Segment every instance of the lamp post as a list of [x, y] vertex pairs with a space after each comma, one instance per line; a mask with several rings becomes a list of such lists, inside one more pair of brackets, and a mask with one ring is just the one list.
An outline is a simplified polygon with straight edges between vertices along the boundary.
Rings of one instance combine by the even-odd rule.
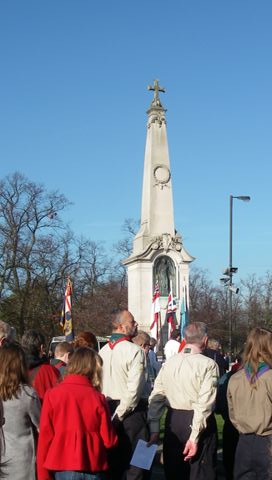
[[229, 351], [231, 356], [232, 350], [232, 329], [233, 325], [232, 305], [233, 307], [232, 301], [232, 297], [234, 289], [233, 286], [233, 273], [238, 270], [233, 267], [232, 261], [233, 243], [233, 199], [236, 199], [247, 202], [250, 201], [250, 196], [236, 196], [230, 195], [230, 214], [229, 237], [229, 309], [230, 307], [229, 316]]

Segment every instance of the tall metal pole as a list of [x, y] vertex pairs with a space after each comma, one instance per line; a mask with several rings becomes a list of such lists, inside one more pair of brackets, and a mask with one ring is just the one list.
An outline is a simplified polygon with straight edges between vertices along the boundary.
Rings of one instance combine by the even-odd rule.
[[233, 276], [232, 267], [233, 269], [232, 260], [232, 254], [233, 232], [233, 197], [234, 196], [230, 195], [230, 215], [229, 236], [229, 288], [229, 341], [229, 353], [231, 357], [232, 351], [232, 325], [233, 321], [232, 314], [232, 294]]
[[230, 195], [230, 212], [229, 235], [229, 263], [228, 274], [229, 280], [228, 284], [229, 292], [229, 321], [228, 330], [229, 338], [229, 352], [231, 356], [233, 344], [232, 346], [233, 321], [233, 297], [232, 297], [234, 289], [233, 288], [233, 273], [237, 271], [237, 268], [233, 268], [232, 259], [233, 234], [233, 199], [241, 200], [246, 202], [250, 201], [250, 196], [246, 196], [244, 195], [240, 196], [236, 196]]

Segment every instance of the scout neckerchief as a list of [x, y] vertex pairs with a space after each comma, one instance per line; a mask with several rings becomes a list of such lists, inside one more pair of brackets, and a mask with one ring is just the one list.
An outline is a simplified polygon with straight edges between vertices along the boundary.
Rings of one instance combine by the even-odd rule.
[[131, 337], [123, 334], [113, 333], [110, 338], [109, 343], [109, 347], [112, 349], [119, 343], [123, 341], [131, 341]]
[[264, 362], [259, 362], [258, 368], [257, 372], [253, 378], [252, 377], [253, 370], [252, 369], [251, 365], [248, 363], [246, 364], [244, 368], [247, 379], [248, 380], [252, 383], [254, 383], [266, 372], [270, 370], [270, 367]]

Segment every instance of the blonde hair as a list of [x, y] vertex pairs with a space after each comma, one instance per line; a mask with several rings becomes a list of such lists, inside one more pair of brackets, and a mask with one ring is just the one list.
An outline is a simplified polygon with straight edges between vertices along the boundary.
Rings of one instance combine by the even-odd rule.
[[208, 348], [215, 350], [219, 350], [220, 348], [220, 342], [217, 340], [213, 338], [209, 338], [208, 341], [208, 345], [207, 343]]
[[254, 384], [258, 370], [259, 362], [265, 362], [272, 369], [272, 331], [266, 328], [254, 327], [250, 332], [247, 338], [244, 350], [243, 359], [243, 365], [249, 364], [252, 371], [250, 379], [250, 383]]
[[73, 354], [66, 368], [65, 375], [73, 374], [86, 376], [90, 381], [94, 388], [101, 392], [102, 386], [102, 367], [103, 363], [102, 358], [98, 355], [96, 351], [89, 347], [79, 347]]

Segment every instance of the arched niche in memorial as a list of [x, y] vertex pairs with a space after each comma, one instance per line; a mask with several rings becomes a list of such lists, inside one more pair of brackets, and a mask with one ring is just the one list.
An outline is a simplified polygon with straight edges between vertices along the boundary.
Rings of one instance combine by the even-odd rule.
[[162, 255], [157, 258], [154, 263], [153, 270], [153, 284], [154, 282], [153, 291], [157, 280], [158, 281], [160, 293], [161, 297], [168, 297], [172, 283], [172, 291], [174, 298], [176, 295], [176, 269], [174, 261], [170, 257], [166, 255]]

